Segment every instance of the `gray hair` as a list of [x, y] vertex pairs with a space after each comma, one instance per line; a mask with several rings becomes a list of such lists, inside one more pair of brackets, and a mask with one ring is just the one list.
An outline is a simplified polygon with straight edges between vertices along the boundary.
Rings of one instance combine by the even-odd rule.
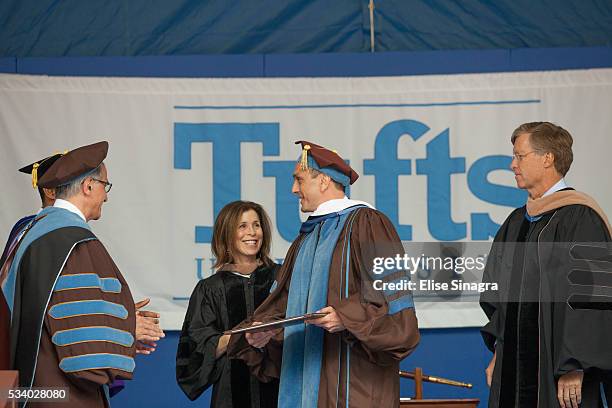
[[80, 191], [82, 183], [88, 178], [99, 178], [101, 174], [101, 169], [102, 163], [97, 168], [80, 176], [67, 184], [56, 187], [56, 198], [61, 199], [65, 199], [70, 198], [78, 194]]

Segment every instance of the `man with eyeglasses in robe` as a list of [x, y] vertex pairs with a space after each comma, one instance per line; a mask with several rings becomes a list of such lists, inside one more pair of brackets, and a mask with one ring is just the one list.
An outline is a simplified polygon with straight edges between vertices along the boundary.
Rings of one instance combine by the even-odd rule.
[[488, 258], [483, 281], [498, 283], [501, 290], [485, 292], [481, 297], [481, 305], [489, 320], [482, 332], [486, 345], [494, 354], [486, 372], [490, 390], [489, 407], [589, 408], [601, 406], [607, 392], [612, 366], [612, 297], [605, 299], [595, 294], [605, 289], [605, 280], [600, 272], [611, 272], [610, 263], [612, 259], [611, 228], [606, 216], [594, 199], [569, 187], [564, 178], [573, 162], [572, 137], [568, 131], [550, 122], [530, 122], [520, 126], [512, 133], [513, 157], [511, 165], [518, 188], [528, 191], [528, 202], [510, 214], [498, 231]]

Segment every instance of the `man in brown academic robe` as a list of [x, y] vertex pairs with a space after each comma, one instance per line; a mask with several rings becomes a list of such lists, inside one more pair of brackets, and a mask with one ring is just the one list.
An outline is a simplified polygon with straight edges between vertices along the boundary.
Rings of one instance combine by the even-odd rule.
[[[111, 187], [104, 162], [109, 144], [102, 142], [73, 150], [56, 161], [39, 181], [40, 187], [56, 189], [57, 199], [53, 206], [42, 210], [24, 235], [15, 254], [3, 290], [11, 312], [11, 367], [20, 371], [20, 383], [21, 387], [68, 388], [68, 397], [65, 406], [108, 407], [108, 386], [116, 379], [131, 379], [134, 368], [136, 309], [128, 286], [109, 254], [86, 222], [100, 218], [103, 204]], [[62, 403], [50, 402], [48, 406], [61, 407]], [[37, 402], [36, 407], [48, 404]]]
[[[43, 158], [19, 169], [20, 173], [30, 174], [33, 188], [37, 189], [41, 200], [41, 207], [36, 214], [29, 215], [20, 219], [13, 227], [0, 258], [0, 285], [3, 285], [16, 253], [26, 233], [32, 226], [38, 215], [43, 209], [54, 205], [56, 198], [54, 188], [44, 188], [39, 186], [38, 182], [58, 159], [68, 152], [68, 151]], [[144, 299], [135, 304], [136, 311], [136, 331], [137, 353], [150, 354], [156, 350], [155, 342], [165, 335], [159, 326], [159, 313], [141, 309], [149, 304], [149, 299]], [[0, 291], [0, 370], [8, 370], [10, 366], [10, 312], [2, 291]], [[124, 388], [122, 381], [116, 381], [110, 388], [110, 395], [112, 396]]]
[[302, 226], [300, 234], [290, 248], [277, 277], [277, 286], [270, 296], [256, 311], [253, 319], [243, 325], [317, 311], [324, 312], [326, 316], [301, 325], [285, 328], [283, 332], [270, 331], [231, 337], [229, 348], [230, 356], [245, 360], [255, 375], [263, 381], [280, 377], [279, 407], [395, 407], [399, 405], [399, 362], [417, 347], [419, 336], [411, 294], [406, 291], [375, 291], [372, 285], [374, 279], [390, 282], [408, 278], [404, 271], [392, 271], [376, 277], [371, 271], [375, 257], [394, 257], [398, 254], [403, 255], [403, 248], [394, 227], [386, 216], [365, 203], [348, 199], [343, 189], [359, 177], [336, 153], [309, 142], [298, 142], [303, 146], [302, 160], [295, 166], [293, 192], [299, 197], [302, 212], [314, 212]]

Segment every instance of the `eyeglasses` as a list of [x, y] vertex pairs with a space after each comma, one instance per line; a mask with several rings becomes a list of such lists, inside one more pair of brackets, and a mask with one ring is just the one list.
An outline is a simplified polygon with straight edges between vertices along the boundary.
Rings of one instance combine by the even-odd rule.
[[513, 157], [519, 162], [520, 162], [527, 156], [532, 153], [537, 153], [537, 151], [531, 151], [523, 154], [513, 153]]
[[105, 192], [108, 193], [109, 193], [112, 187], [112, 183], [98, 179], [92, 177], [92, 180], [96, 181], [104, 185]]

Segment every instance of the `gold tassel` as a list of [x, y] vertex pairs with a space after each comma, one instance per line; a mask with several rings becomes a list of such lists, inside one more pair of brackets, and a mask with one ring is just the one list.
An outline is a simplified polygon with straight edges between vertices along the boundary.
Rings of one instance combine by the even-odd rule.
[[302, 154], [300, 164], [300, 169], [304, 171], [308, 169], [307, 155], [309, 149], [310, 151], [311, 147], [310, 145], [304, 145], [302, 152]]
[[34, 189], [37, 188], [38, 178], [38, 171], [39, 163], [35, 163], [33, 166], [32, 175], [32, 185]]
[[[33, 166], [32, 175], [32, 182], [33, 188], [37, 188], [38, 184], [38, 167], [48, 159], [53, 156], [51, 156], [46, 158], [39, 163], [35, 163]], [[54, 153], [54, 155], [61, 154], [62, 156], [67, 154], [70, 150], [66, 150], [62, 153], [58, 152]]]

